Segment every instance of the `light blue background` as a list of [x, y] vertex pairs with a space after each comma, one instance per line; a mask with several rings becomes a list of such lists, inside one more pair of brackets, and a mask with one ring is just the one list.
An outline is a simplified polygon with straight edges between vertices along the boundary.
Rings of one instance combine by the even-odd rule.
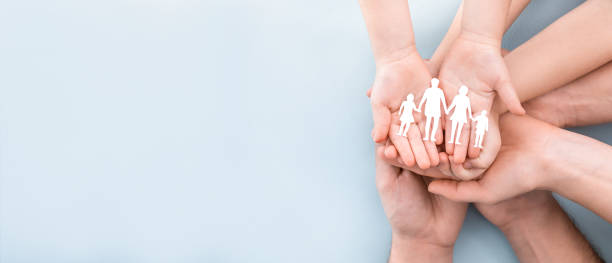
[[[165, 0], [21, 0], [0, 2], [0, 262], [385, 262], [391, 235], [374, 186], [373, 147], [369, 135], [372, 124], [369, 103], [364, 94], [373, 80], [374, 66], [366, 31], [356, 0], [249, 0], [227, 1]], [[503, 235], [471, 208], [455, 249], [456, 262], [513, 262], [517, 261]], [[414, 0], [411, 5], [419, 51], [429, 57], [442, 38], [459, 4], [458, 0], [436, 1]], [[578, 4], [576, 1], [535, 0], [506, 35], [505, 47], [512, 49]], [[581, 229], [607, 259], [612, 261], [612, 226], [581, 207], [563, 199], [562, 203]], [[580, 132], [611, 143], [611, 125], [579, 129]]]

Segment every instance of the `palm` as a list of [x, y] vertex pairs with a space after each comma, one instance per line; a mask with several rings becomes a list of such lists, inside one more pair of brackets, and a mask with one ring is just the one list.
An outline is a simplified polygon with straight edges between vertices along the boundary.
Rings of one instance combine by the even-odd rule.
[[556, 160], [549, 160], [550, 156], [549, 152], [572, 151], [554, 144], [552, 138], [556, 137], [559, 129], [527, 116], [520, 117], [506, 114], [500, 120], [503, 144], [495, 161], [485, 173], [482, 178], [476, 181], [459, 182], [448, 180], [441, 180], [432, 182], [429, 188], [431, 192], [443, 195], [453, 200], [462, 201], [478, 202], [490, 204], [505, 200], [536, 189], [538, 185], [544, 184], [540, 175], [542, 171], [551, 170], [546, 166]]
[[448, 99], [449, 103], [456, 94], [461, 85], [465, 85], [470, 88], [469, 97], [476, 110], [481, 109], [490, 109], [493, 103], [495, 96], [495, 88], [499, 82], [507, 78], [507, 70], [499, 49], [460, 39], [457, 39], [451, 49], [440, 69], [440, 80]]
[[456, 239], [462, 224], [465, 215], [467, 204], [454, 202], [429, 193], [423, 177], [390, 165], [379, 158], [377, 162], [377, 184], [385, 212], [395, 234], [405, 236], [443, 246], [451, 246]]
[[[380, 66], [377, 70], [371, 96], [371, 101], [375, 114], [379, 112], [378, 107], [384, 107], [391, 113], [397, 113], [401, 104], [403, 98], [409, 93], [418, 94], [428, 86], [431, 76], [423, 61], [417, 57], [410, 57], [386, 65]], [[375, 118], [380, 117], [375, 115]]]
[[[518, 103], [515, 94], [508, 96], [509, 91], [513, 92], [509, 79], [509, 75], [500, 51], [497, 47], [466, 40], [459, 38], [453, 44], [440, 69], [440, 80], [448, 102], [452, 102], [453, 98], [458, 94], [458, 90], [461, 85], [469, 87], [468, 97], [470, 101], [472, 116], [485, 110], [490, 113], [497, 91], [502, 91], [502, 98], [504, 102], [511, 101]], [[466, 157], [475, 158], [479, 156], [481, 150], [473, 146], [475, 133], [468, 115], [468, 120], [460, 130], [459, 144], [454, 144], [451, 140], [451, 130], [446, 128], [446, 150], [449, 155], [453, 155], [454, 163], [459, 164], [464, 162]], [[490, 155], [496, 156], [498, 150], [493, 147], [499, 143], [484, 143], [484, 150]], [[447, 119], [446, 127], [452, 127], [452, 121]], [[490, 128], [489, 132], [498, 132]]]
[[[371, 94], [371, 101], [375, 126], [373, 133], [375, 142], [381, 142], [388, 137], [400, 153], [401, 157], [407, 165], [412, 166], [417, 163], [423, 170], [438, 163], [438, 153], [434, 143], [424, 143], [420, 132], [424, 127], [424, 119], [422, 114], [414, 113], [414, 125], [408, 131], [407, 138], [396, 134], [400, 131], [399, 109], [403, 100], [411, 93], [415, 95], [414, 103], [417, 103], [431, 80], [431, 75], [424, 61], [416, 53], [401, 60], [378, 66], [375, 80]], [[441, 129], [439, 129], [437, 138], [440, 142], [442, 138]]]

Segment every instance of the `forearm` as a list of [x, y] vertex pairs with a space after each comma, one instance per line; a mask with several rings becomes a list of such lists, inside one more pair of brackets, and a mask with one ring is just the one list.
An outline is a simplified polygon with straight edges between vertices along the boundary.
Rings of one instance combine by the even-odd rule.
[[389, 259], [389, 263], [421, 262], [452, 262], [452, 248], [446, 247], [442, 247], [413, 240], [408, 240], [394, 236], [392, 242]]
[[400, 59], [412, 53], [415, 49], [414, 35], [410, 15], [408, 3], [406, 0], [359, 0], [361, 8], [369, 35], [375, 59], [377, 64]]
[[539, 119], [559, 127], [569, 127], [589, 125], [612, 122], [612, 112], [608, 109], [612, 108], [612, 90], [609, 83], [612, 83], [612, 61], [590, 73], [562, 87], [537, 97], [529, 101], [524, 105], [528, 114]]
[[461, 21], [461, 36], [468, 34], [472, 34], [480, 38], [495, 41], [501, 48], [501, 41], [506, 28], [506, 19], [510, 6], [511, 0], [498, 0], [494, 1], [486, 0], [464, 0], [463, 7], [463, 15]]
[[[459, 8], [455, 17], [452, 22], [446, 34], [438, 47], [432, 56], [431, 61], [431, 65], [434, 69], [434, 73], [436, 74], [444, 58], [451, 46], [454, 40], [458, 37], [461, 32], [461, 26], [463, 15], [463, 1]], [[511, 0], [510, 7], [506, 19], [505, 23], [504, 32], [510, 27], [522, 12], [527, 5], [531, 0]]]
[[600, 262], [599, 258], [589, 244], [578, 230], [573, 224], [567, 215], [549, 193], [544, 201], [547, 204], [542, 207], [521, 213], [518, 220], [508, 225], [501, 228], [507, 238], [512, 246], [520, 262]]
[[[526, 101], [566, 84], [612, 60], [612, 30], [608, 29], [612, 21], [612, 1], [604, 0], [592, 0], [584, 3], [553, 23], [541, 32], [520, 46], [504, 57], [507, 66], [514, 86], [521, 101]], [[500, 108], [500, 112], [505, 111], [505, 104], [497, 102], [496, 106]]]
[[584, 206], [609, 222], [612, 222], [612, 207], [610, 203], [609, 196], [612, 190], [612, 147], [606, 144], [582, 135], [559, 129], [553, 140], [549, 140], [542, 155], [545, 159], [544, 162], [548, 164], [547, 171], [538, 183], [538, 188], [553, 191]]

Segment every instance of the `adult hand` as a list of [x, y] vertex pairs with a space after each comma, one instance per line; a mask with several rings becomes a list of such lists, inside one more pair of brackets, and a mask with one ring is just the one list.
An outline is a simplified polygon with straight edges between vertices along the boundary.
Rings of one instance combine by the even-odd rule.
[[551, 192], [545, 191], [532, 191], [496, 204], [488, 204], [476, 203], [475, 206], [485, 218], [498, 227], [504, 234], [512, 246], [520, 262], [539, 262], [544, 258], [551, 262], [601, 262], [599, 258], [553, 197]]
[[501, 149], [496, 159], [480, 180], [460, 182], [449, 180], [435, 180], [429, 186], [430, 192], [442, 195], [452, 200], [468, 202], [476, 202], [492, 204], [534, 190], [538, 187], [548, 185], [543, 181], [551, 179], [547, 172], [550, 165], [556, 161], [550, 151], [569, 151], [573, 149], [560, 149], [561, 145], [550, 146], [558, 141], [559, 129], [530, 117], [506, 114], [500, 119], [502, 144]]
[[544, 218], [551, 214], [550, 211], [559, 208], [557, 202], [553, 197], [551, 192], [545, 191], [541, 191], [535, 190], [495, 204], [475, 203], [474, 205], [483, 216], [490, 222], [499, 228], [505, 233], [513, 230], [528, 221]]
[[423, 177], [393, 166], [382, 159], [384, 154], [384, 146], [379, 144], [376, 148], [376, 183], [385, 213], [390, 223], [392, 231], [392, 248], [389, 262], [411, 261], [416, 262], [452, 262], [452, 249], [461, 228], [465, 215], [467, 207], [466, 203], [453, 202], [440, 196], [433, 195], [427, 191], [427, 178]]

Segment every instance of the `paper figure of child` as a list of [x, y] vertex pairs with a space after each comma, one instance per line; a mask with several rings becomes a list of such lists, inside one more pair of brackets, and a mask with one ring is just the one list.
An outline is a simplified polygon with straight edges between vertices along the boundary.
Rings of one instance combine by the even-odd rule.
[[398, 113], [400, 116], [401, 125], [397, 135], [400, 135], [406, 138], [406, 134], [410, 126], [414, 121], [413, 110], [420, 112], [417, 108], [414, 102], [414, 95], [411, 93], [407, 95], [406, 100], [402, 102]]
[[460, 144], [459, 140], [463, 126], [468, 120], [468, 115], [471, 120], [472, 118], [472, 114], [471, 110], [470, 101], [467, 96], [468, 88], [463, 85], [459, 88], [459, 94], [454, 97], [452, 102], [446, 113], [447, 115], [454, 107], [454, 111], [450, 119], [452, 121], [452, 125], [450, 141], [447, 143], [453, 143], [453, 139], [455, 144]]
[[426, 117], [425, 138], [422, 140], [429, 140], [430, 130], [430, 125], [432, 120], [434, 121], [431, 134], [431, 141], [435, 143], [435, 135], [437, 131], [441, 115], [440, 104], [441, 102], [444, 107], [445, 113], [447, 110], [446, 103], [443, 91], [439, 87], [438, 89], [439, 81], [436, 77], [431, 80], [431, 87], [427, 88], [425, 91], [418, 108], [420, 110], [424, 102], [425, 104], [425, 109], [424, 113]]
[[476, 134], [474, 147], [479, 148], [483, 148], [482, 144], [485, 132], [486, 131], [488, 131], [488, 124], [487, 111], [483, 110], [480, 115], [476, 116], [473, 120], [476, 124], [476, 130], [475, 132]]

